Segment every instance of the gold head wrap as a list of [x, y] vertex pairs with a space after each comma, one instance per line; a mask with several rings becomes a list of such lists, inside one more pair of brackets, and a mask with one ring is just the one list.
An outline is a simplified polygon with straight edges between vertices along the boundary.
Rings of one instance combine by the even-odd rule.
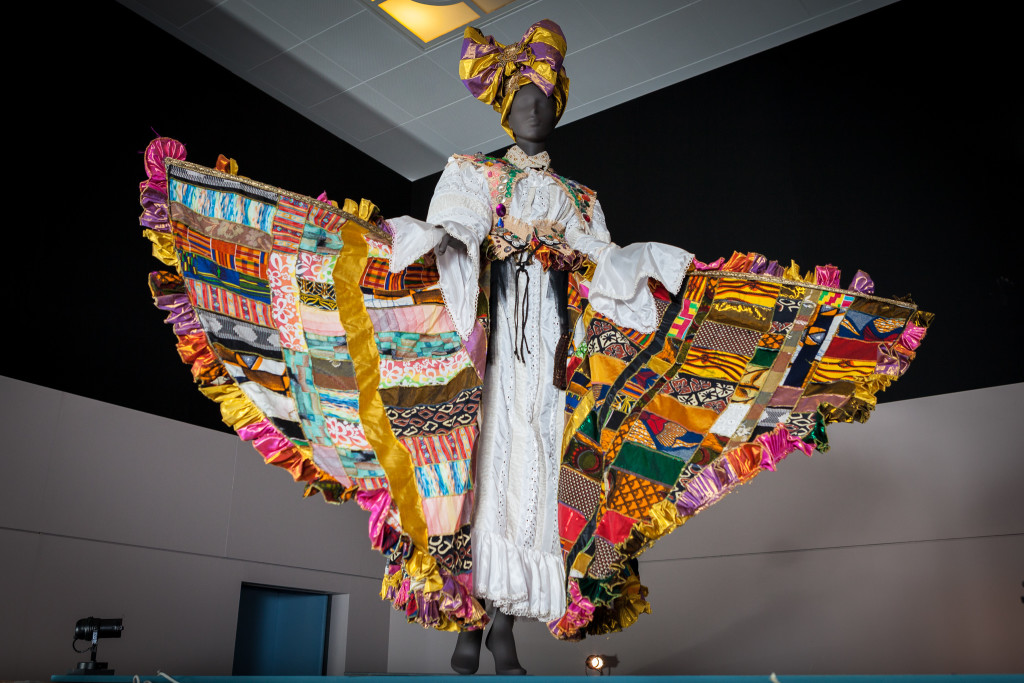
[[475, 98], [491, 106], [501, 114], [501, 125], [514, 140], [514, 134], [506, 120], [515, 94], [523, 84], [534, 83], [549, 97], [554, 97], [556, 105], [556, 120], [560, 118], [566, 106], [569, 86], [569, 79], [562, 64], [567, 49], [564, 35], [558, 24], [546, 19], [532, 25], [519, 42], [506, 46], [498, 42], [491, 36], [483, 36], [477, 28], [466, 27], [459, 65], [460, 78]]

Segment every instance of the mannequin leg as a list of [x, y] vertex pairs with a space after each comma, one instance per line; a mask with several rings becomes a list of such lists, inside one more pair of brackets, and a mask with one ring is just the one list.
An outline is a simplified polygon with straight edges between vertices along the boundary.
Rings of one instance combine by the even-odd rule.
[[452, 670], [461, 675], [472, 675], [478, 670], [483, 629], [474, 631], [463, 631], [459, 633], [450, 664]]
[[495, 671], [497, 675], [526, 675], [526, 670], [520, 666], [517, 654], [513, 631], [515, 617], [502, 613], [499, 608], [496, 612], [486, 639], [486, 645], [493, 655], [495, 664]]
[[[474, 631], [465, 631], [459, 632], [457, 642], [450, 663], [452, 670], [461, 675], [472, 675], [478, 670], [483, 629]], [[485, 601], [481, 598], [480, 603], [485, 606]]]

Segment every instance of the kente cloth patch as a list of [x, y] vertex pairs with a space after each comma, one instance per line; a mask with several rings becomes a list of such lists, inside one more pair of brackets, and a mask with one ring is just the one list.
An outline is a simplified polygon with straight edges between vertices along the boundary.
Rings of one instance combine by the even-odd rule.
[[477, 432], [476, 426], [456, 427], [445, 434], [435, 434], [402, 438], [402, 442], [412, 457], [415, 465], [420, 466], [458, 460], [469, 460]]

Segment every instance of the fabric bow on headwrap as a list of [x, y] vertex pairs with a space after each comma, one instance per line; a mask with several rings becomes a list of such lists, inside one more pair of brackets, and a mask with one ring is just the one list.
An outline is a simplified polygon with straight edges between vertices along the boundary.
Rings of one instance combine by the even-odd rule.
[[532, 25], [519, 42], [506, 46], [498, 42], [491, 36], [483, 36], [478, 29], [471, 27], [465, 29], [459, 68], [460, 78], [475, 98], [491, 106], [501, 114], [501, 125], [511, 137], [515, 137], [507, 121], [509, 111], [515, 92], [525, 83], [534, 83], [549, 97], [554, 97], [556, 105], [556, 119], [561, 117], [566, 105], [569, 86], [569, 81], [562, 63], [567, 49], [564, 35], [558, 24], [546, 19]]

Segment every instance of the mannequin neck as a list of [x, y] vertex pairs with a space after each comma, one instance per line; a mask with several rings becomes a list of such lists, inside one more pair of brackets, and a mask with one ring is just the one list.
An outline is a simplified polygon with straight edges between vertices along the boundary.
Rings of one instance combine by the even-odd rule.
[[528, 156], [535, 156], [545, 151], [546, 151], [546, 141], [533, 141], [516, 139], [516, 145], [520, 147]]

